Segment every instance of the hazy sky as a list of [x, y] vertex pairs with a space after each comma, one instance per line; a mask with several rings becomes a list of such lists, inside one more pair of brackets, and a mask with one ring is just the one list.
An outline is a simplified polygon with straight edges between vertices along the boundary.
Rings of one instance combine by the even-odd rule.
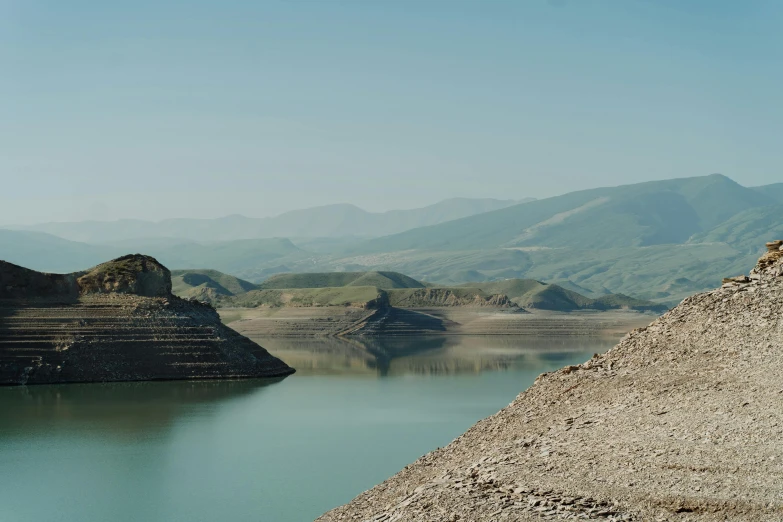
[[0, 224], [95, 218], [245, 215], [264, 216], [320, 204], [351, 202], [369, 210], [416, 207], [454, 196], [513, 198], [545, 197], [583, 188], [719, 172], [749, 186], [783, 181], [783, 35], [783, 2], [729, 0], [505, 0], [368, 0], [168, 1], [0, 0]]

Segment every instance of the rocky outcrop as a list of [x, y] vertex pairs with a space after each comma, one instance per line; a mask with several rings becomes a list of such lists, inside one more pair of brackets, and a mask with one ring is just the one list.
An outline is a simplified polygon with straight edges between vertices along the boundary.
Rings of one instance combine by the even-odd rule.
[[131, 255], [103, 264], [85, 272], [64, 275], [40, 273], [0, 261], [0, 385], [78, 382], [257, 377], [277, 377], [293, 373], [293, 369], [250, 340], [223, 325], [216, 311], [209, 305], [181, 299], [171, 294], [171, 278], [168, 270], [150, 256]]
[[532, 387], [517, 397], [507, 408], [475, 425], [446, 447], [426, 455], [395, 476], [318, 520], [404, 521], [577, 520], [783, 520], [783, 380], [783, 255], [779, 254], [783, 242], [774, 242], [747, 278], [734, 278], [715, 291], [692, 296], [645, 328], [636, 329], [611, 350], [584, 363], [541, 375]]

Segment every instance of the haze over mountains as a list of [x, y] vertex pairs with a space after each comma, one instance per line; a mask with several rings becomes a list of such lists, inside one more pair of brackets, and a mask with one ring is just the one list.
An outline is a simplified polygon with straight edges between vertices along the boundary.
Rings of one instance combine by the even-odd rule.
[[[48, 224], [34, 227], [49, 232], [0, 230], [0, 258], [39, 270], [68, 271], [133, 251], [149, 253], [171, 268], [213, 268], [257, 283], [282, 272], [396, 271], [422, 281], [448, 285], [519, 278], [556, 283], [569, 290], [595, 298], [614, 292], [671, 304], [695, 292], [713, 287], [726, 274], [746, 272], [755, 262], [766, 239], [783, 235], [783, 183], [747, 189], [723, 175], [714, 175], [594, 189], [517, 204], [496, 200], [451, 200], [410, 212], [373, 214], [348, 206], [312, 208], [261, 221], [232, 216], [218, 220], [173, 220], [159, 223], [135, 222], [124, 230], [125, 222]], [[265, 234], [264, 230], [287, 231], [288, 238], [230, 239], [252, 233]], [[72, 242], [50, 234], [54, 233], [84, 242]]]
[[11, 228], [49, 233], [69, 240], [88, 242], [110, 242], [154, 238], [172, 238], [208, 241], [259, 238], [288, 237], [304, 238], [353, 236], [374, 237], [392, 234], [419, 227], [432, 225], [529, 201], [533, 199], [512, 200], [453, 198], [426, 207], [407, 210], [394, 210], [381, 213], [368, 212], [352, 204], [340, 204], [290, 211], [275, 217], [261, 218], [252, 218], [239, 215], [232, 215], [216, 219], [171, 219], [158, 222], [131, 219], [106, 222], [97, 221], [49, 223]]

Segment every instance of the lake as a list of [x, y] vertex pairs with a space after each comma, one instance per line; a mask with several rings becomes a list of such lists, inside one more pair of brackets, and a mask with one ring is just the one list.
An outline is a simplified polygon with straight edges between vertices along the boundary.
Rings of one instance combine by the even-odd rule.
[[256, 339], [259, 343], [299, 370], [297, 374], [276, 383], [255, 380], [86, 384], [0, 388], [0, 520], [9, 522], [164, 521], [300, 522], [310, 520], [379, 483], [430, 450], [446, 445], [476, 422], [506, 406], [541, 373], [588, 360], [593, 353], [606, 351], [618, 340], [575, 337], [552, 339], [489, 337], [357, 341]]

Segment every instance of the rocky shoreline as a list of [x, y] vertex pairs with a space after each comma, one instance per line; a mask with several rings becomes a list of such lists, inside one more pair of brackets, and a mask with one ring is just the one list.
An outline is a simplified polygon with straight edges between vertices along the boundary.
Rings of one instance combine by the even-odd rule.
[[283, 377], [295, 371], [249, 339], [224, 326], [214, 308], [205, 304], [181, 299], [171, 294], [171, 278], [168, 270], [151, 257], [136, 255], [117, 259], [84, 272], [63, 275], [39, 273], [0, 261], [0, 385], [44, 384], [57, 383], [264, 377]]
[[783, 241], [768, 243], [768, 251], [747, 278], [731, 278], [719, 289], [689, 298], [645, 328], [634, 330], [608, 353], [543, 376], [502, 411], [481, 421], [446, 447], [424, 456], [390, 479], [321, 517], [320, 521], [363, 521], [386, 522], [412, 521], [581, 520], [783, 520], [783, 326]]

